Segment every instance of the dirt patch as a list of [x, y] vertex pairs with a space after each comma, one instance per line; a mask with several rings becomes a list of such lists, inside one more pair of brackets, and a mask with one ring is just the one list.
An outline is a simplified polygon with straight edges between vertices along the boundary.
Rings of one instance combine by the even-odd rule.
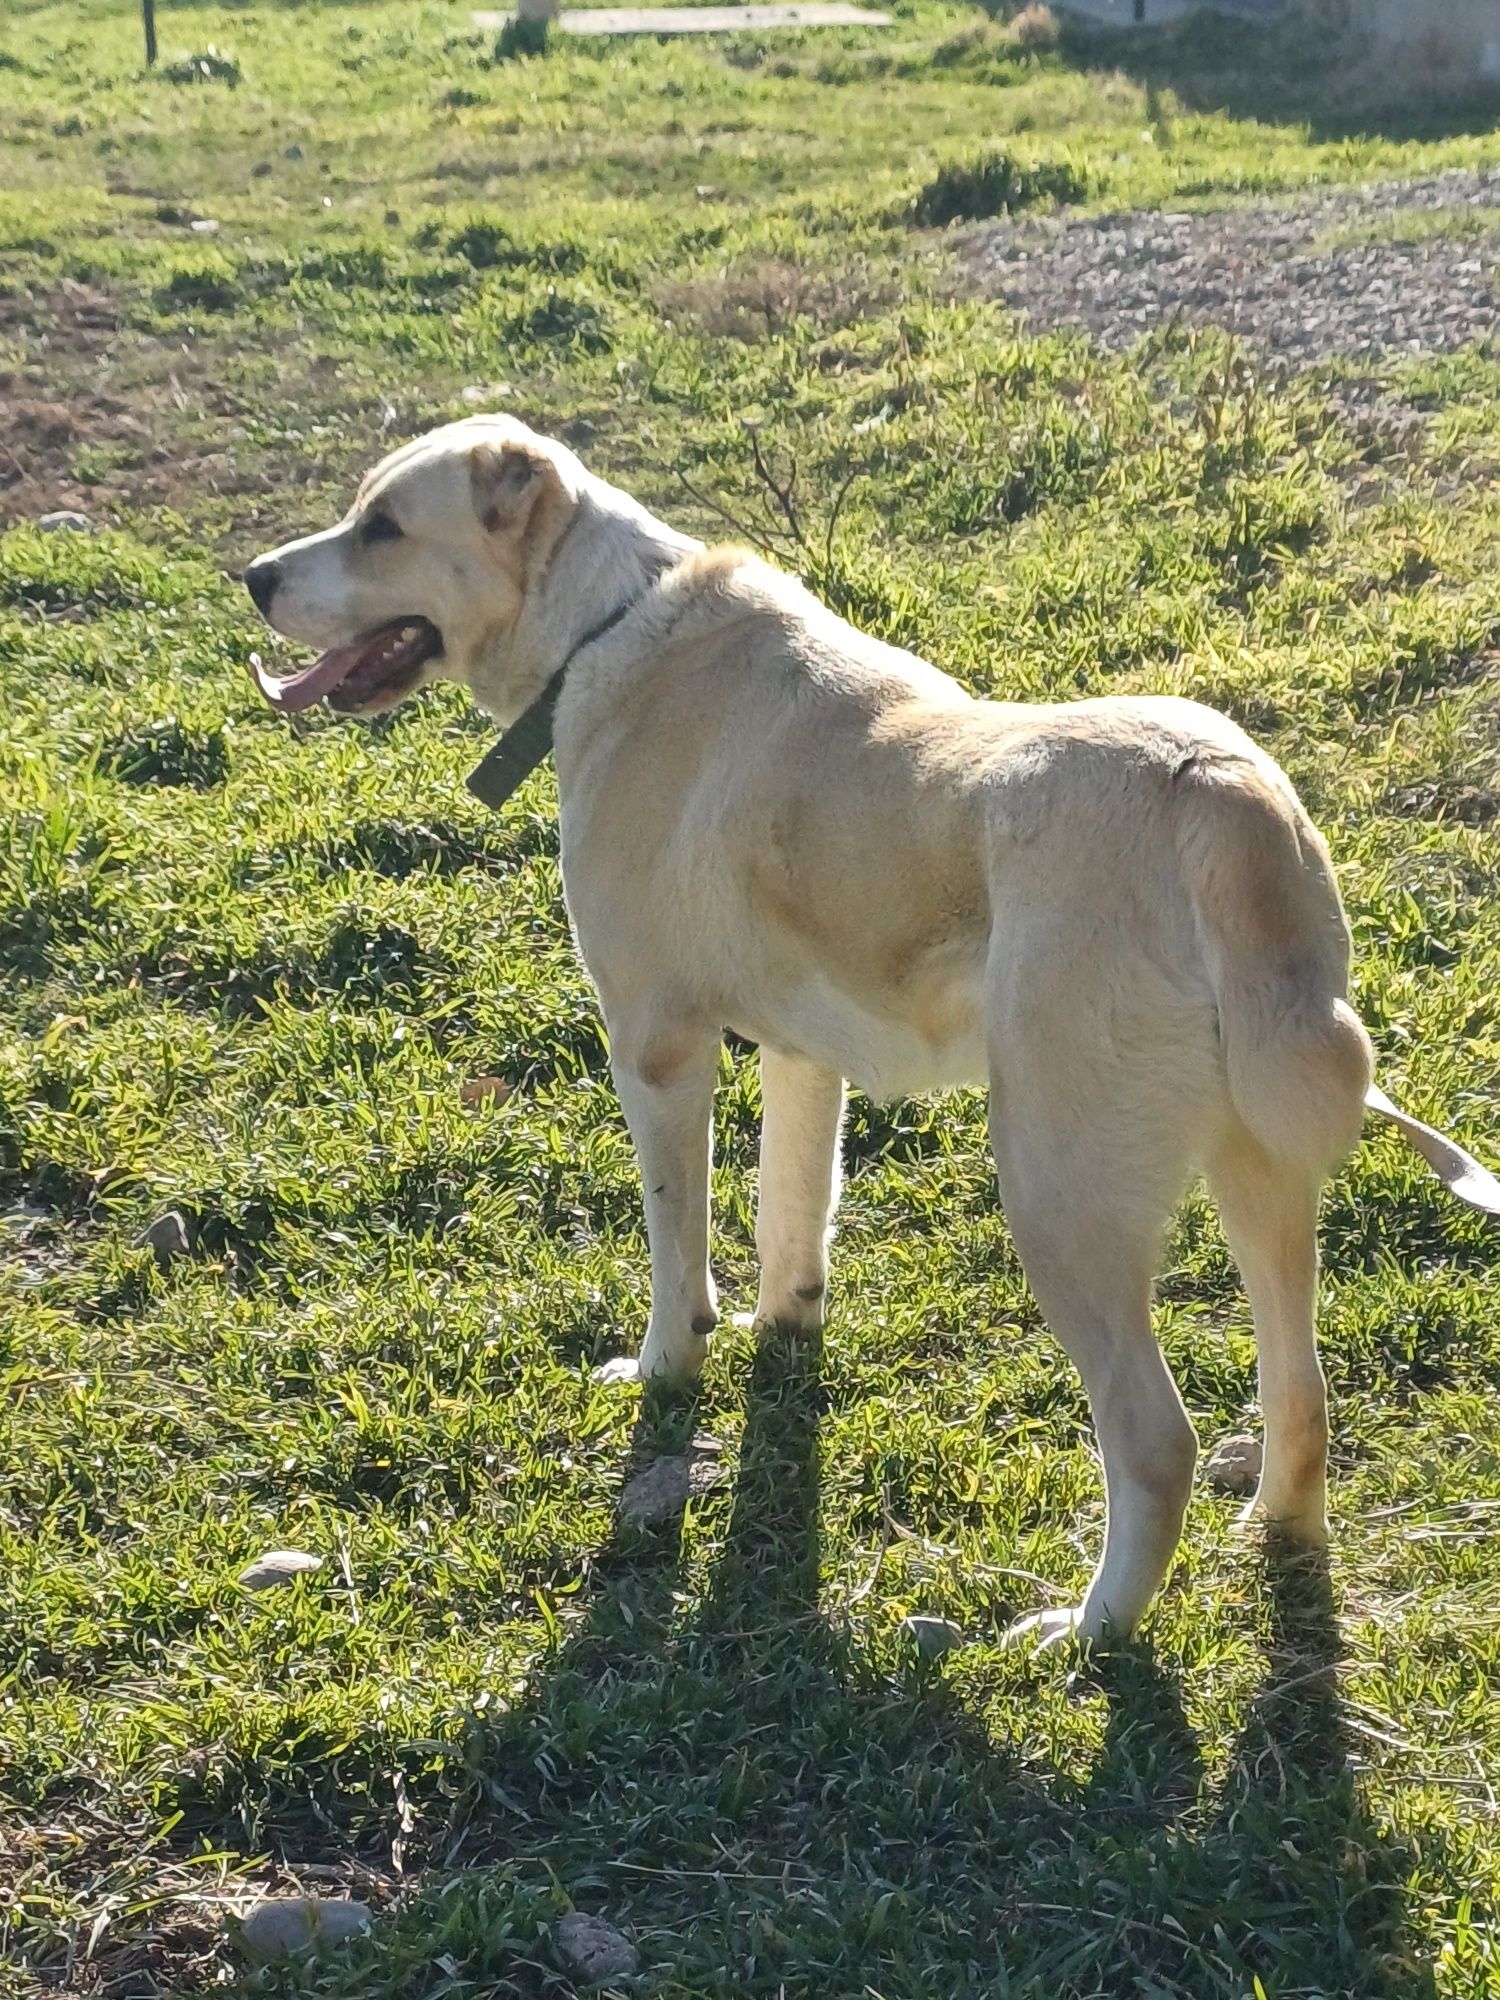
[[136, 488], [158, 451], [151, 445], [147, 425], [111, 399], [77, 392], [65, 403], [29, 395], [14, 375], [0, 374], [0, 397], [7, 405], [6, 433], [0, 445], [0, 524], [64, 508], [94, 515], [100, 508], [100, 492], [94, 480], [83, 475], [90, 457], [110, 461], [122, 484]]
[[122, 331], [123, 304], [90, 287], [66, 281], [47, 293], [16, 292], [0, 295], [0, 327], [23, 351], [20, 364], [0, 372], [0, 399], [8, 412], [0, 444], [0, 525], [59, 509], [73, 509], [104, 520], [119, 506], [174, 505], [201, 491], [229, 461], [221, 445], [193, 444], [182, 419], [188, 410], [211, 417], [227, 413], [210, 353]]
[[50, 1209], [29, 1201], [13, 1199], [0, 1202], [0, 1268], [14, 1271], [23, 1286], [38, 1286], [70, 1272], [81, 1252], [75, 1236], [68, 1231], [62, 1219]]
[[1105, 346], [1121, 348], [1174, 322], [1222, 327], [1300, 367], [1332, 355], [1358, 357], [1450, 351], [1472, 341], [1494, 342], [1500, 330], [1495, 271], [1500, 255], [1500, 169], [1454, 170], [1423, 180], [1394, 181], [1190, 213], [1140, 211], [1069, 222], [1009, 221], [975, 231], [963, 248], [964, 263], [976, 284], [1025, 313], [1035, 329], [1082, 327]]
[[276, 407], [319, 412], [318, 425], [293, 424], [280, 436], [266, 426], [263, 396], [247, 378], [234, 339], [156, 334], [131, 324], [131, 300], [68, 281], [54, 289], [0, 291], [0, 337], [11, 363], [0, 366], [0, 527], [58, 510], [75, 510], [106, 526], [135, 511], [162, 508], [218, 525], [232, 564], [301, 517], [311, 493], [367, 464], [382, 421], [382, 405], [341, 383], [336, 365], [293, 342], [275, 354]]
[[768, 260], [700, 279], [658, 284], [651, 296], [670, 318], [690, 321], [704, 332], [751, 342], [774, 337], [796, 320], [809, 319], [825, 331], [836, 331], [876, 314], [894, 302], [900, 290], [894, 280], [880, 277], [862, 265], [840, 273], [810, 270], [788, 261]]
[[[29, 1902], [28, 1921], [11, 1943], [25, 1991], [71, 1996], [78, 2000], [162, 2000], [220, 1989], [245, 1967], [233, 1920], [244, 1915], [266, 1894], [326, 1894], [351, 1890], [383, 1910], [392, 1904], [401, 1885], [396, 1877], [351, 1858], [321, 1864], [296, 1862], [213, 1869], [156, 1846], [144, 1826], [122, 1859], [117, 1829], [80, 1807], [47, 1826], [0, 1832], [0, 1895], [17, 1908]], [[216, 1759], [213, 1745], [186, 1752], [181, 1775], [188, 1792]]]

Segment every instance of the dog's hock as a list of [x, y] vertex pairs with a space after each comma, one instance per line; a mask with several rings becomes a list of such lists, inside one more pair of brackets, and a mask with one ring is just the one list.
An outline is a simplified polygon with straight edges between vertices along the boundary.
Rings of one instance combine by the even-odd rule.
[[518, 526], [529, 510], [539, 485], [539, 466], [536, 456], [523, 446], [479, 444], [471, 452], [470, 475], [476, 513], [488, 533], [505, 532]]
[[1366, 1107], [1396, 1127], [1456, 1198], [1485, 1213], [1500, 1214], [1500, 1180], [1464, 1149], [1443, 1134], [1400, 1111], [1377, 1086], [1371, 1085], [1365, 1097]]

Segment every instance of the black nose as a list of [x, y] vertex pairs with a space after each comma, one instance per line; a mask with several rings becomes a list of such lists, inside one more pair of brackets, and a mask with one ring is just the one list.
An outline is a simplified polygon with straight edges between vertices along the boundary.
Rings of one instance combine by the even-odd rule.
[[244, 573], [243, 580], [255, 604], [263, 615], [269, 615], [270, 607], [281, 579], [279, 565], [274, 559], [260, 558], [251, 564]]

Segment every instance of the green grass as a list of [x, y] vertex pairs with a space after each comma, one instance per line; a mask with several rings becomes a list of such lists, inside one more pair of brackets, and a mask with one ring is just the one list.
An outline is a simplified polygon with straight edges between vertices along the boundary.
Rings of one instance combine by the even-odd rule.
[[[1047, 188], [1096, 207], [1183, 202], [1496, 159], [1481, 118], [1320, 120], [1294, 77], [1246, 107], [1238, 42], [1183, 45], [1147, 78], [1078, 52], [1020, 53], [999, 24], [921, 0], [889, 32], [582, 46], [500, 64], [459, 5], [164, 7], [162, 74], [142, 72], [128, 5], [14, 7], [0, 34], [0, 509], [0, 955], [0, 1384], [0, 1985], [118, 1995], [218, 1990], [392, 2000], [564, 1993], [548, 1926], [575, 1904], [630, 1928], [659, 1997], [1482, 1996], [1497, 1993], [1500, 1412], [1494, 1235], [1375, 1133], [1329, 1191], [1324, 1345], [1336, 1407], [1335, 1543], [1327, 1570], [1280, 1563], [1207, 1491], [1141, 1643], [1095, 1668], [1000, 1650], [1005, 1620], [1085, 1578], [1103, 1510], [1081, 1390], [1037, 1321], [996, 1208], [978, 1098], [852, 1108], [832, 1318], [821, 1352], [725, 1330], [696, 1400], [646, 1409], [588, 1374], [643, 1332], [646, 1270], [635, 1170], [560, 904], [550, 775], [492, 817], [461, 786], [488, 735], [453, 690], [368, 728], [271, 716], [244, 672], [249, 649], [274, 652], [229, 573], [259, 547], [322, 523], [383, 444], [459, 411], [477, 383], [691, 529], [762, 519], [746, 429], [799, 483], [809, 546], [783, 551], [840, 610], [995, 693], [1190, 692], [1234, 712], [1285, 761], [1333, 843], [1359, 945], [1358, 998], [1394, 1096], [1494, 1157], [1500, 1057], [1499, 361], [1480, 350], [1357, 370], [1418, 420], [1400, 433], [1331, 398], [1351, 370], [1274, 381], [1214, 336], [1161, 335], [1123, 359], [1017, 328], [959, 286], [944, 237], [913, 226], [924, 190]], [[1205, 1440], [1254, 1423], [1253, 1343], [1215, 1219], [1196, 1196], [1183, 1211], [1160, 1288], [1160, 1331]], [[380, 1911], [374, 1943], [298, 1973], [255, 1974], [223, 1931], [223, 1903], [286, 1880], [356, 1887]], [[756, 1081], [734, 1051], [718, 1107], [716, 1262], [727, 1306], [750, 1303]], [[702, 1429], [720, 1441], [725, 1477], [667, 1528], [623, 1529], [614, 1508], [630, 1465]], [[317, 1576], [251, 1599], [236, 1572], [278, 1544], [322, 1554]], [[958, 1619], [974, 1643], [922, 1666], [899, 1631], [913, 1609]], [[194, 1252], [163, 1270], [134, 1238], [167, 1207], [188, 1220]], [[42, 536], [24, 516], [82, 503], [105, 532]], [[462, 1083], [498, 1073], [510, 1098], [466, 1110]], [[239, 80], [174, 69], [212, 46]]]

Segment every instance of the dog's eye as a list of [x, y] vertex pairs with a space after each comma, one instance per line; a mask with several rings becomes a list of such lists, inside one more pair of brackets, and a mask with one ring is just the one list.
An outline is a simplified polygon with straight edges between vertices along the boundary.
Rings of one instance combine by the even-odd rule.
[[386, 513], [376, 513], [369, 516], [362, 525], [361, 534], [362, 541], [366, 544], [402, 538], [403, 532], [398, 523]]

